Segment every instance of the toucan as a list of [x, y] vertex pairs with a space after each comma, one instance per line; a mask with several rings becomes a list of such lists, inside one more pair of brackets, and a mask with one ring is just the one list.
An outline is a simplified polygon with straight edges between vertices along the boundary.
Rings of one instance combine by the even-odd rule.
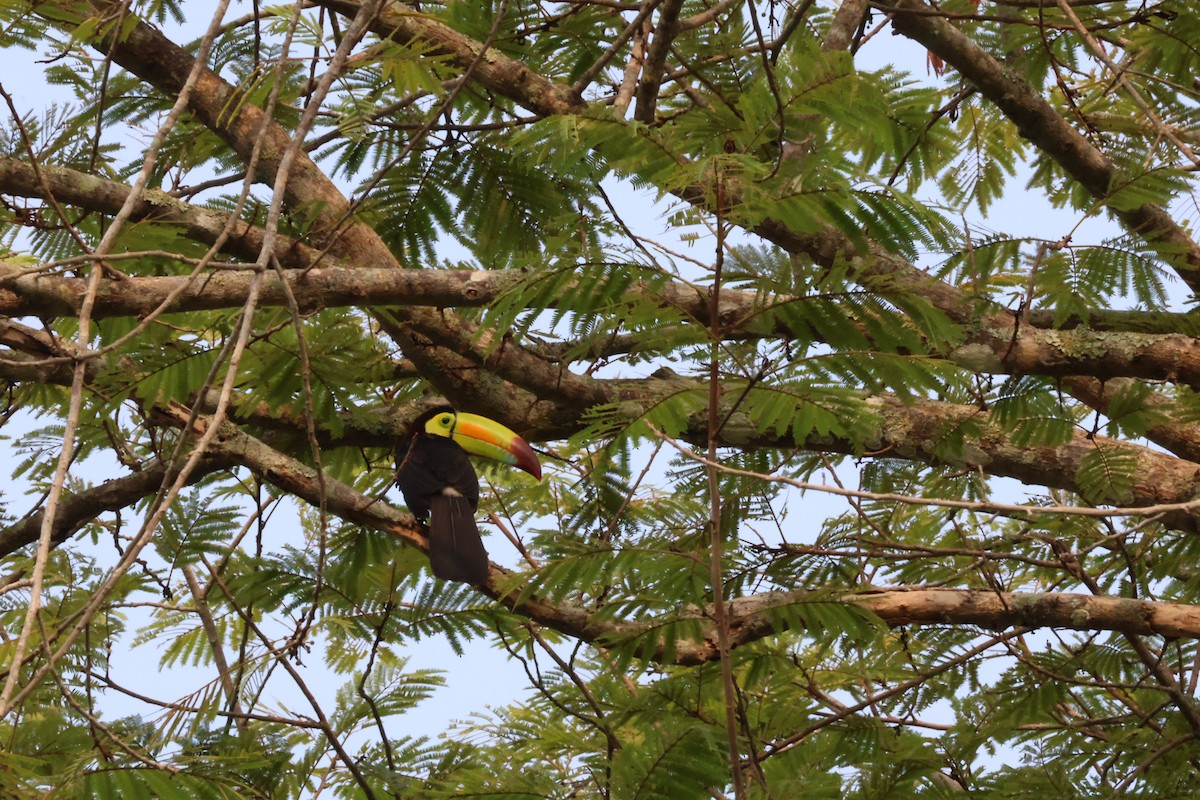
[[479, 498], [478, 478], [467, 453], [515, 466], [541, 480], [541, 465], [530, 445], [510, 429], [486, 417], [459, 412], [449, 406], [439, 406], [420, 415], [410, 427], [407, 442], [397, 447], [397, 466], [395, 479], [411, 512], [425, 528], [429, 539], [429, 558], [434, 575], [442, 579], [484, 585], [488, 580], [489, 562], [474, 516]]

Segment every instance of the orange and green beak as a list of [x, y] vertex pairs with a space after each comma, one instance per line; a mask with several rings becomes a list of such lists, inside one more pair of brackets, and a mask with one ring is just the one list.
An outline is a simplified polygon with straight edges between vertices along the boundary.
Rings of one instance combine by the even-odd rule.
[[517, 467], [540, 480], [542, 473], [540, 462], [536, 454], [527, 442], [510, 429], [495, 421], [479, 415], [456, 412], [451, 438], [469, 453]]

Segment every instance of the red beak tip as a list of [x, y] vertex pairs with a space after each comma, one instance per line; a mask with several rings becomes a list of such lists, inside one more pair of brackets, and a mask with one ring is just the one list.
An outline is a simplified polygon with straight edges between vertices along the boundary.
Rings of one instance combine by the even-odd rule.
[[542, 466], [535, 452], [526, 444], [519, 454], [518, 457], [517, 467], [525, 471], [539, 481], [542, 479]]

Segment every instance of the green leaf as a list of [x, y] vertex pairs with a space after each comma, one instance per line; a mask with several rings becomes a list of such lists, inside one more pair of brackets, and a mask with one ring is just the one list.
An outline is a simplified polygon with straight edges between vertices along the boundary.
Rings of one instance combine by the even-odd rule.
[[1120, 505], [1129, 505], [1133, 500], [1132, 487], [1140, 465], [1137, 454], [1122, 446], [1096, 443], [1081, 460], [1075, 476], [1082, 494], [1089, 502]]

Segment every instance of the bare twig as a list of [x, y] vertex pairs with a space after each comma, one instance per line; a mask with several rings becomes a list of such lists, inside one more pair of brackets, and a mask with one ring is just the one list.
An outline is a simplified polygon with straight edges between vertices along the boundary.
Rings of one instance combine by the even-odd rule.
[[718, 447], [723, 418], [721, 407], [722, 390], [721, 367], [723, 330], [721, 326], [720, 295], [724, 261], [726, 224], [721, 213], [724, 205], [722, 176], [718, 172], [716, 188], [717, 197], [716, 248], [710, 297], [709, 321], [710, 349], [708, 383], [707, 477], [709, 501], [709, 527], [710, 541], [709, 560], [713, 621], [716, 631], [724, 697], [725, 725], [730, 770], [735, 797], [744, 797], [745, 780], [739, 757], [738, 726], [738, 693], [732, 669], [729, 623], [726, 615], [723, 558], [722, 498], [719, 473], [716, 468]]

